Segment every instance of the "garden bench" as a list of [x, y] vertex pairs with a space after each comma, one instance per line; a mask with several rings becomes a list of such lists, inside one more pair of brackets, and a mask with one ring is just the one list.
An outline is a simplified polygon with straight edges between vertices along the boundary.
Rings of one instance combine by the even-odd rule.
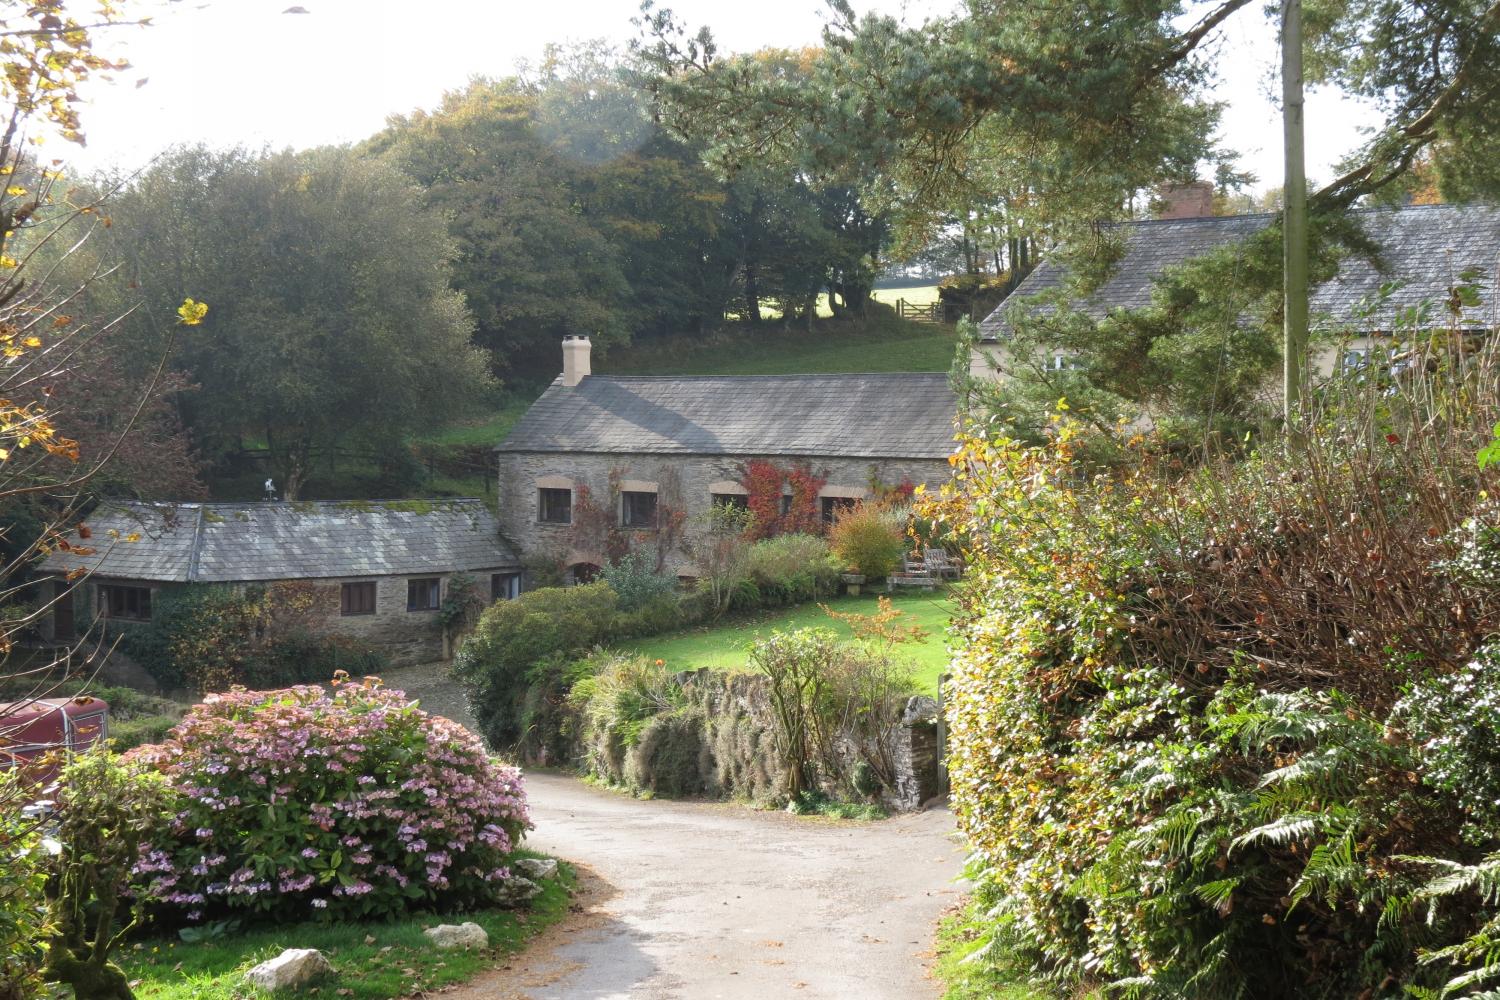
[[900, 572], [892, 573], [887, 579], [887, 591], [890, 592], [899, 586], [920, 587], [933, 590], [940, 581], [940, 577], [931, 574], [923, 560], [918, 560], [907, 557], [903, 562], [903, 567]]
[[929, 548], [924, 551], [924, 563], [926, 571], [937, 578], [942, 579], [950, 577], [955, 580], [960, 578], [962, 574], [962, 567], [960, 563], [952, 558], [945, 550]]

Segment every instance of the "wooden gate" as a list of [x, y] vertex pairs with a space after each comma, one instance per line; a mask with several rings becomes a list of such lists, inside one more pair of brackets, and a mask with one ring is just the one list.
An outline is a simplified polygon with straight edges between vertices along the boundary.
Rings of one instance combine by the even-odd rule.
[[929, 324], [941, 324], [943, 317], [943, 310], [941, 300], [920, 304], [913, 304], [901, 297], [896, 304], [896, 310], [899, 317], [914, 322]]

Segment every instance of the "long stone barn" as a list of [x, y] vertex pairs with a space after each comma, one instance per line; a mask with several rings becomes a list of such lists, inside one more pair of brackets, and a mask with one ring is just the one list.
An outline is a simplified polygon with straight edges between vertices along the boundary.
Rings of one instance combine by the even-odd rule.
[[53, 641], [64, 641], [101, 622], [126, 628], [150, 621], [161, 594], [193, 583], [243, 587], [298, 580], [313, 585], [318, 596], [313, 613], [323, 631], [365, 641], [385, 651], [396, 664], [437, 660], [447, 653], [437, 614], [456, 575], [471, 577], [481, 597], [508, 599], [519, 593], [521, 568], [515, 554], [501, 539], [495, 517], [480, 499], [379, 502], [105, 503], [83, 521], [87, 537], [77, 532], [70, 541], [82, 550], [52, 552], [39, 567], [54, 605], [45, 627]]
[[[884, 487], [923, 485], [933, 490], [948, 479], [958, 399], [945, 373], [914, 373], [663, 377], [619, 377], [592, 374], [591, 345], [587, 337], [569, 337], [563, 341], [564, 369], [498, 447], [498, 508], [502, 534], [526, 555], [563, 565], [570, 583], [591, 578], [607, 560], [605, 536], [628, 538], [633, 548], [656, 551], [668, 571], [687, 579], [699, 575], [692, 556], [713, 504], [745, 505], [747, 465], [759, 461], [784, 472], [801, 470], [819, 479], [818, 513], [828, 522], [839, 507], [870, 497]], [[782, 505], [790, 503], [792, 488], [787, 485]]]

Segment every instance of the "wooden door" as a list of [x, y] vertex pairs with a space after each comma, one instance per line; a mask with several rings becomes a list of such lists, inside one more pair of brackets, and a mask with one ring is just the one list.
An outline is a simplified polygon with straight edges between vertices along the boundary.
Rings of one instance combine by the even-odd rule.
[[55, 602], [53, 606], [54, 622], [54, 639], [61, 640], [73, 638], [75, 629], [74, 600], [74, 593], [72, 585], [64, 581], [54, 581], [54, 590]]

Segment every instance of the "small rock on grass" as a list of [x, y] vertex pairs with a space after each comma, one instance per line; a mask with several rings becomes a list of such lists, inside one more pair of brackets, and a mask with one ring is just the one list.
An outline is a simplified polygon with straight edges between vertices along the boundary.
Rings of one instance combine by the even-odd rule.
[[548, 858], [542, 859], [527, 858], [519, 859], [513, 863], [513, 867], [523, 876], [534, 881], [541, 881], [555, 877], [558, 872], [558, 864], [556, 860]]
[[502, 883], [497, 893], [497, 903], [502, 906], [518, 906], [532, 899], [542, 891], [540, 886], [527, 877], [513, 876]]
[[245, 976], [247, 982], [263, 990], [274, 991], [303, 985], [319, 977], [334, 971], [322, 953], [315, 949], [287, 949], [275, 958], [263, 962], [249, 970]]
[[474, 922], [466, 922], [460, 925], [445, 924], [426, 929], [423, 933], [438, 949], [473, 948], [482, 949], [488, 947], [488, 936], [485, 930]]

